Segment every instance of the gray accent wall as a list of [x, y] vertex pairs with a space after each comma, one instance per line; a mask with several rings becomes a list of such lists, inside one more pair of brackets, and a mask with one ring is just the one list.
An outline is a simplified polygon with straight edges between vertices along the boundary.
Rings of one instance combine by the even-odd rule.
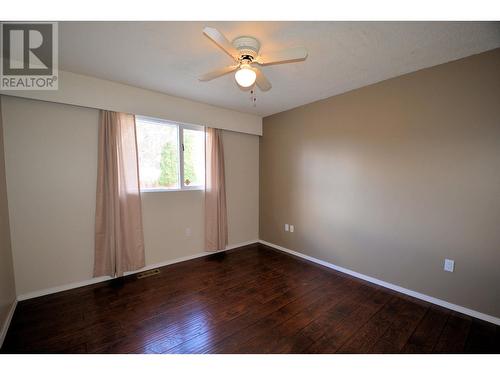
[[[372, 277], [500, 318], [500, 48], [484, 53], [405, 75], [264, 118], [260, 150], [260, 239], [267, 241]], [[455, 259], [455, 273], [444, 272], [443, 267], [444, 258]], [[283, 231], [285, 222], [295, 226], [293, 233]]]

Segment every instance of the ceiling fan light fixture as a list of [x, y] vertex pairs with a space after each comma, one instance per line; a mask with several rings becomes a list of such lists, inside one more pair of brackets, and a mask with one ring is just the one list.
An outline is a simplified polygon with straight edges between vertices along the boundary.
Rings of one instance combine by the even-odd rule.
[[260, 42], [256, 39], [250, 36], [241, 36], [236, 38], [231, 42], [219, 31], [212, 27], [205, 27], [202, 32], [233, 59], [233, 64], [228, 66], [211, 71], [199, 77], [199, 81], [209, 81], [234, 71], [235, 73], [235, 80], [240, 87], [249, 88], [255, 84], [262, 91], [268, 91], [273, 87], [263, 72], [259, 69], [258, 65], [262, 66], [302, 61], [306, 59], [308, 54], [304, 47], [296, 47], [269, 53], [264, 55], [260, 54]]
[[235, 74], [235, 78], [238, 84], [242, 87], [246, 88], [252, 86], [255, 82], [256, 78], [256, 74], [251, 68], [248, 64], [242, 64]]

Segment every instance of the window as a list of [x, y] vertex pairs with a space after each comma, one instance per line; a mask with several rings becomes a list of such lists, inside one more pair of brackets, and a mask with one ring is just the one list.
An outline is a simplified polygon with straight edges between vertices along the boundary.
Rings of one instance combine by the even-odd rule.
[[142, 191], [190, 190], [203, 189], [205, 176], [205, 139], [204, 128], [201, 126], [180, 124], [158, 119], [136, 116], [137, 144], [138, 142], [140, 186]]

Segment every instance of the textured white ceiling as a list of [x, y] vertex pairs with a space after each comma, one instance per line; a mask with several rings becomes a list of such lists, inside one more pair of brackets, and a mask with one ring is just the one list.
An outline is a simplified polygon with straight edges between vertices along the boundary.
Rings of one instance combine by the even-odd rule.
[[[59, 31], [60, 45], [60, 69], [129, 84], [240, 111], [265, 116], [393, 77], [495, 48], [500, 47], [500, 22], [61, 22]], [[199, 82], [197, 77], [210, 70], [230, 64], [230, 58], [201, 33], [204, 26], [215, 26], [231, 40], [240, 35], [252, 35], [261, 41], [261, 53], [296, 46], [304, 46], [309, 50], [307, 61], [262, 67], [274, 87], [268, 92], [257, 91], [257, 106], [253, 108], [249, 92], [239, 88], [230, 74], [209, 82]]]

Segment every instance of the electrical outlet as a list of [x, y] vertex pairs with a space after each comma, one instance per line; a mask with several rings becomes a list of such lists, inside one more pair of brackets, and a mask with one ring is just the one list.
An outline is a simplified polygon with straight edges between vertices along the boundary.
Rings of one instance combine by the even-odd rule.
[[454, 272], [454, 260], [449, 259], [445, 259], [444, 264], [444, 270], [448, 272]]
[[185, 228], [185, 236], [187, 237], [191, 237], [192, 233], [192, 231], [190, 227], [186, 227], [188, 228]]
[[294, 232], [294, 225], [291, 225], [289, 226], [290, 232]]
[[284, 227], [285, 231], [289, 231], [289, 224], [285, 224]]

